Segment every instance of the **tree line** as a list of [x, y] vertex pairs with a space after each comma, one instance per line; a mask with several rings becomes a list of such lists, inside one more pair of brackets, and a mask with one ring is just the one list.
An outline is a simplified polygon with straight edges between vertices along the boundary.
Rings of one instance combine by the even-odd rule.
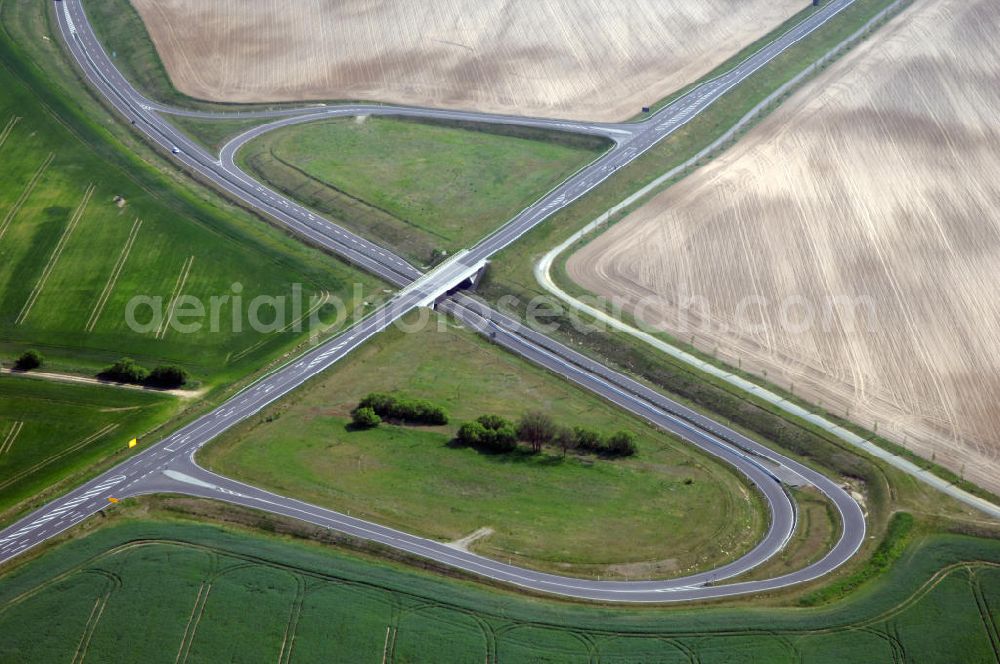
[[638, 451], [635, 436], [627, 431], [620, 431], [606, 437], [598, 432], [582, 427], [571, 428], [559, 425], [547, 414], [535, 411], [526, 414], [516, 423], [496, 415], [484, 415], [473, 421], [465, 423], [460, 427], [456, 439], [459, 444], [500, 453], [514, 452], [520, 443], [526, 443], [534, 454], [539, 454], [547, 444], [559, 448], [564, 455], [571, 451], [610, 457], [626, 457], [635, 455]]
[[178, 389], [187, 383], [189, 379], [187, 372], [182, 368], [174, 365], [161, 365], [150, 371], [129, 358], [123, 358], [98, 373], [98, 379], [127, 384], [141, 385], [163, 389]]
[[[150, 371], [129, 358], [123, 358], [97, 374], [98, 379], [119, 383], [141, 385], [162, 389], [177, 389], [188, 383], [189, 375], [183, 368], [173, 365], [161, 365]], [[42, 354], [35, 350], [28, 350], [16, 359], [13, 367], [19, 371], [26, 372], [41, 368], [45, 361]]]
[[371, 393], [362, 399], [358, 405], [352, 412], [352, 422], [356, 427], [366, 429], [376, 427], [384, 421], [392, 423], [437, 426], [449, 424], [449, 417], [442, 407], [425, 400], [404, 398], [385, 393]]
[[[534, 411], [524, 414], [517, 423], [497, 415], [485, 414], [473, 421], [462, 424], [455, 439], [460, 445], [482, 449], [497, 453], [512, 453], [523, 443], [528, 445], [532, 453], [539, 454], [546, 445], [558, 447], [565, 455], [571, 451], [610, 457], [627, 457], [637, 454], [636, 436], [629, 431], [620, 431], [608, 436], [587, 428], [561, 426], [545, 413]], [[428, 401], [408, 398], [386, 393], [370, 393], [351, 411], [352, 425], [358, 429], [373, 429], [385, 422], [396, 424], [438, 426], [448, 424], [449, 418], [443, 408]]]

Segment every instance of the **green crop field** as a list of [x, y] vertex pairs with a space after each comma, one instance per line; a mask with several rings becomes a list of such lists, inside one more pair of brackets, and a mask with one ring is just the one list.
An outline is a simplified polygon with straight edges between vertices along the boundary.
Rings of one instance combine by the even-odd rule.
[[[12, 355], [27, 347], [39, 347], [56, 367], [91, 371], [127, 354], [148, 365], [171, 362], [185, 366], [198, 380], [215, 385], [247, 375], [306, 337], [291, 324], [308, 313], [317, 298], [342, 298], [353, 310], [355, 282], [374, 290], [375, 282], [312, 249], [306, 249], [262, 221], [191, 196], [151, 166], [116, 150], [90, 116], [83, 116], [55, 79], [36, 67], [31, 52], [19, 49], [29, 25], [38, 30], [38, 6], [5, 2], [0, 7], [4, 30], [0, 40], [0, 151], [4, 183], [0, 190], [0, 352]], [[255, 331], [249, 321], [250, 305], [258, 295], [286, 299], [280, 332]], [[135, 295], [158, 299], [153, 308], [142, 304], [135, 311], [136, 326], [127, 324], [128, 303]], [[195, 297], [206, 310], [202, 318], [185, 317]], [[265, 326], [277, 317], [266, 302], [257, 313]], [[179, 324], [201, 322], [201, 331], [181, 333]], [[331, 320], [334, 313], [329, 303], [318, 309], [321, 319]], [[216, 325], [211, 318], [211, 297], [220, 298]], [[301, 284], [301, 310], [292, 305]]]
[[117, 450], [124, 452], [127, 440], [141, 436], [178, 409], [180, 403], [175, 398], [155, 393], [101, 386], [54, 384], [39, 380], [4, 377], [0, 380], [0, 514], [13, 505], [50, 487], [54, 481], [78, 468], [89, 464]]
[[126, 652], [132, 661], [159, 662], [277, 661], [282, 662], [593, 662], [873, 664], [899, 662], [953, 663], [994, 662], [998, 658], [997, 627], [1000, 611], [1000, 542], [961, 536], [934, 536], [920, 540], [891, 574], [844, 601], [815, 609], [721, 607], [630, 609], [576, 605], [526, 598], [324, 547], [185, 522], [144, 517], [115, 522], [83, 538], [57, 547], [4, 575], [0, 584], [0, 662], [117, 661]]
[[[9, 128], [0, 147], [5, 183], [0, 189], [0, 340], [5, 348], [38, 347], [62, 363], [96, 367], [127, 354], [149, 363], [176, 362], [206, 381], [216, 381], [220, 372], [233, 375], [250, 371], [303, 336], [299, 333], [263, 334], [250, 328], [246, 310], [258, 294], [287, 299], [285, 323], [292, 323], [293, 284], [301, 284], [302, 313], [309, 311], [312, 297], [351, 297], [352, 272], [330, 260], [325, 275], [296, 257], [268, 252], [254, 242], [242, 242], [237, 229], [204, 210], [185, 215], [158, 192], [149, 191], [116, 165], [99, 158], [63, 124], [63, 118], [44, 107], [10, 71], [0, 67], [0, 124]], [[198, 319], [183, 318], [185, 298], [197, 298], [208, 311], [212, 296], [230, 296], [220, 309], [217, 332], [206, 315], [201, 332], [181, 333], [178, 324]], [[134, 312], [139, 327], [130, 327], [126, 315], [129, 302], [135, 295], [160, 299], [156, 309], [163, 325], [156, 325], [153, 309], [144, 305]], [[233, 324], [234, 298], [239, 290], [245, 313]], [[265, 307], [259, 318], [269, 324], [274, 311]], [[167, 323], [173, 303], [176, 317]]]
[[[412, 334], [391, 328], [342, 363], [253, 422], [231, 432], [202, 452], [199, 460], [218, 472], [382, 523], [443, 540], [456, 540], [484, 527], [496, 532], [473, 547], [484, 554], [547, 569], [616, 577], [673, 575], [735, 557], [760, 537], [763, 515], [757, 499], [729, 469], [606, 403], [461, 329], [437, 330], [433, 324]], [[558, 452], [496, 456], [449, 445], [460, 424], [488, 412], [515, 419], [529, 409], [541, 409], [566, 426], [589, 426], [606, 433], [625, 428], [637, 434], [641, 453], [635, 458], [614, 460], [560, 456]], [[387, 426], [368, 431], [348, 431], [349, 412], [368, 391], [392, 391], [444, 405], [453, 420], [445, 427], [417, 428]]]
[[321, 212], [423, 264], [431, 262], [435, 251], [453, 252], [472, 245], [598, 155], [605, 146], [602, 141], [556, 134], [508, 129], [508, 136], [492, 133], [493, 129], [474, 130], [474, 125], [452, 126], [374, 117], [362, 120], [344, 119], [284, 128], [255, 140], [237, 155], [242, 166], [252, 173]]

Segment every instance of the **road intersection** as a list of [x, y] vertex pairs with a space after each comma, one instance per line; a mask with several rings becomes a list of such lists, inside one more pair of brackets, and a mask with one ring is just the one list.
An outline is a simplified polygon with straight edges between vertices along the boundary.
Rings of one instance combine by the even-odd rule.
[[[253, 112], [275, 120], [231, 140], [216, 160], [164, 118], [172, 114], [231, 117], [227, 114], [169, 108], [145, 98], [120, 74], [96, 39], [79, 0], [53, 0], [64, 42], [93, 88], [150, 141], [169, 153], [191, 172], [306, 239], [401, 288], [390, 301], [357, 324], [264, 377], [217, 408], [94, 479], [0, 532], [0, 564], [106, 508], [109, 499], [166, 492], [202, 496], [294, 518], [397, 548], [475, 574], [542, 592], [603, 601], [652, 602], [685, 601], [764, 592], [819, 578], [847, 562], [861, 546], [866, 534], [864, 514], [849, 494], [829, 478], [775, 452], [625, 376], [550, 339], [462, 293], [448, 295], [495, 254], [612, 176], [693, 118], [749, 76], [854, 2], [834, 0], [721, 76], [701, 84], [641, 123], [610, 125], [364, 104]], [[718, 569], [674, 580], [625, 582], [595, 581], [550, 575], [512, 566], [236, 482], [198, 467], [194, 453], [220, 434], [253, 416], [325, 370], [414, 309], [432, 304], [508, 349], [572, 381], [737, 468], [760, 492], [771, 513], [766, 535], [748, 554]], [[390, 252], [322, 218], [250, 178], [235, 165], [234, 155], [245, 142], [281, 126], [333, 116], [388, 115], [520, 125], [598, 135], [609, 139], [613, 147], [480, 242], [426, 274]], [[792, 574], [767, 580], [721, 583], [752, 570], [782, 550], [796, 528], [795, 505], [781, 481], [792, 475], [824, 492], [839, 512], [841, 532], [836, 545], [820, 560]]]

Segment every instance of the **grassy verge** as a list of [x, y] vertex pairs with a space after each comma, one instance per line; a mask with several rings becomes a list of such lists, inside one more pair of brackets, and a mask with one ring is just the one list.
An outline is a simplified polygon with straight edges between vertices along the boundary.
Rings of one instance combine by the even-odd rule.
[[[360, 349], [334, 371], [207, 448], [198, 458], [214, 470], [297, 497], [441, 540], [456, 540], [484, 527], [495, 532], [473, 546], [480, 553], [551, 570], [604, 577], [672, 576], [736, 557], [760, 537], [764, 519], [761, 506], [732, 471], [590, 395], [463, 330], [429, 328], [409, 334], [393, 328]], [[567, 426], [587, 426], [604, 433], [627, 429], [638, 437], [640, 452], [635, 458], [612, 460], [567, 456], [558, 453], [493, 455], [450, 445], [459, 424], [488, 412], [515, 419], [530, 409], [542, 409]], [[412, 428], [386, 425], [371, 431], [350, 431], [348, 415], [362, 397], [372, 391], [395, 392], [441, 404], [452, 416], [448, 426]], [[709, 513], [700, 506], [714, 505]]]
[[374, 117], [363, 120], [345, 118], [283, 128], [255, 140], [238, 154], [239, 163], [257, 177], [320, 212], [423, 265], [473, 244], [595, 157], [605, 146], [604, 142], [523, 130], [502, 135], [496, 130], [473, 130], [478, 126], [420, 122]]
[[[724, 74], [771, 42], [803, 21], [818, 10], [819, 6], [810, 3], [806, 8], [787, 19], [778, 26], [762, 37], [741, 50], [700, 78], [655, 103], [651, 108], [650, 114], [662, 109], [700, 84]], [[646, 118], [649, 114], [642, 113], [633, 117], [633, 122]]]
[[114, 389], [110, 387], [54, 384], [38, 380], [8, 378], [0, 378], [0, 513], [48, 487], [54, 480], [86, 468], [99, 459], [125, 450], [125, 443], [132, 438], [141, 436], [180, 408], [179, 400], [161, 394]]
[[123, 652], [144, 661], [174, 658], [179, 650], [204, 661], [276, 658], [293, 642], [292, 657], [306, 661], [479, 661], [670, 661], [731, 662], [736, 652], [746, 661], [797, 662], [897, 661], [898, 653], [919, 653], [919, 662], [992, 661], [996, 655], [990, 636], [1000, 589], [1000, 546], [996, 541], [938, 534], [912, 545], [890, 574], [864, 592], [819, 609], [647, 608], [584, 606], [528, 598], [297, 540], [252, 534], [241, 528], [198, 525], [162, 499], [119, 508], [107, 527], [48, 552], [4, 575], [0, 590], [0, 658], [27, 663], [71, 659], [84, 640], [88, 658], [104, 661], [118, 660]]
[[899, 559], [908, 544], [908, 540], [914, 525], [914, 518], [910, 513], [896, 513], [890, 521], [885, 536], [867, 564], [849, 577], [802, 598], [799, 603], [804, 606], [815, 606], [843, 598], [872, 579], [886, 572], [895, 561]]
[[809, 488], [791, 490], [797, 507], [797, 527], [789, 543], [773, 558], [763, 565], [735, 579], [739, 581], [774, 578], [803, 568], [817, 561], [830, 551], [840, 534], [841, 523], [831, 503], [815, 489]]
[[212, 120], [182, 116], [170, 116], [170, 122], [183, 131], [212, 154], [217, 155], [228, 141], [248, 130], [270, 121], [269, 119], [255, 118], [219, 120]]
[[129, 0], [102, 0], [98, 2], [85, 2], [86, 13], [97, 36], [119, 70], [136, 88], [153, 99], [166, 103], [185, 104], [194, 101], [175, 89], [140, 16]]

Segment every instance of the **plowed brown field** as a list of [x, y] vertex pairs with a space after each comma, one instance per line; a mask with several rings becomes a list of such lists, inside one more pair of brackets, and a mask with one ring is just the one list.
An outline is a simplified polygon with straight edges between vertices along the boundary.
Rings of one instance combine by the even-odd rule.
[[797, 394], [910, 447], [994, 491], [1000, 491], [1000, 73], [1000, 41], [996, 37], [1000, 6], [995, 0], [918, 0], [912, 8], [796, 95], [727, 154], [662, 195], [570, 258], [571, 277], [599, 294], [624, 297], [648, 321], [728, 361], [794, 390]]
[[148, 28], [176, 88], [191, 96], [216, 101], [250, 102], [319, 99], [359, 99], [512, 113], [600, 120], [621, 120], [704, 74], [808, 5], [806, 0], [636, 0], [625, 2], [598, 0], [224, 0], [133, 0]]

